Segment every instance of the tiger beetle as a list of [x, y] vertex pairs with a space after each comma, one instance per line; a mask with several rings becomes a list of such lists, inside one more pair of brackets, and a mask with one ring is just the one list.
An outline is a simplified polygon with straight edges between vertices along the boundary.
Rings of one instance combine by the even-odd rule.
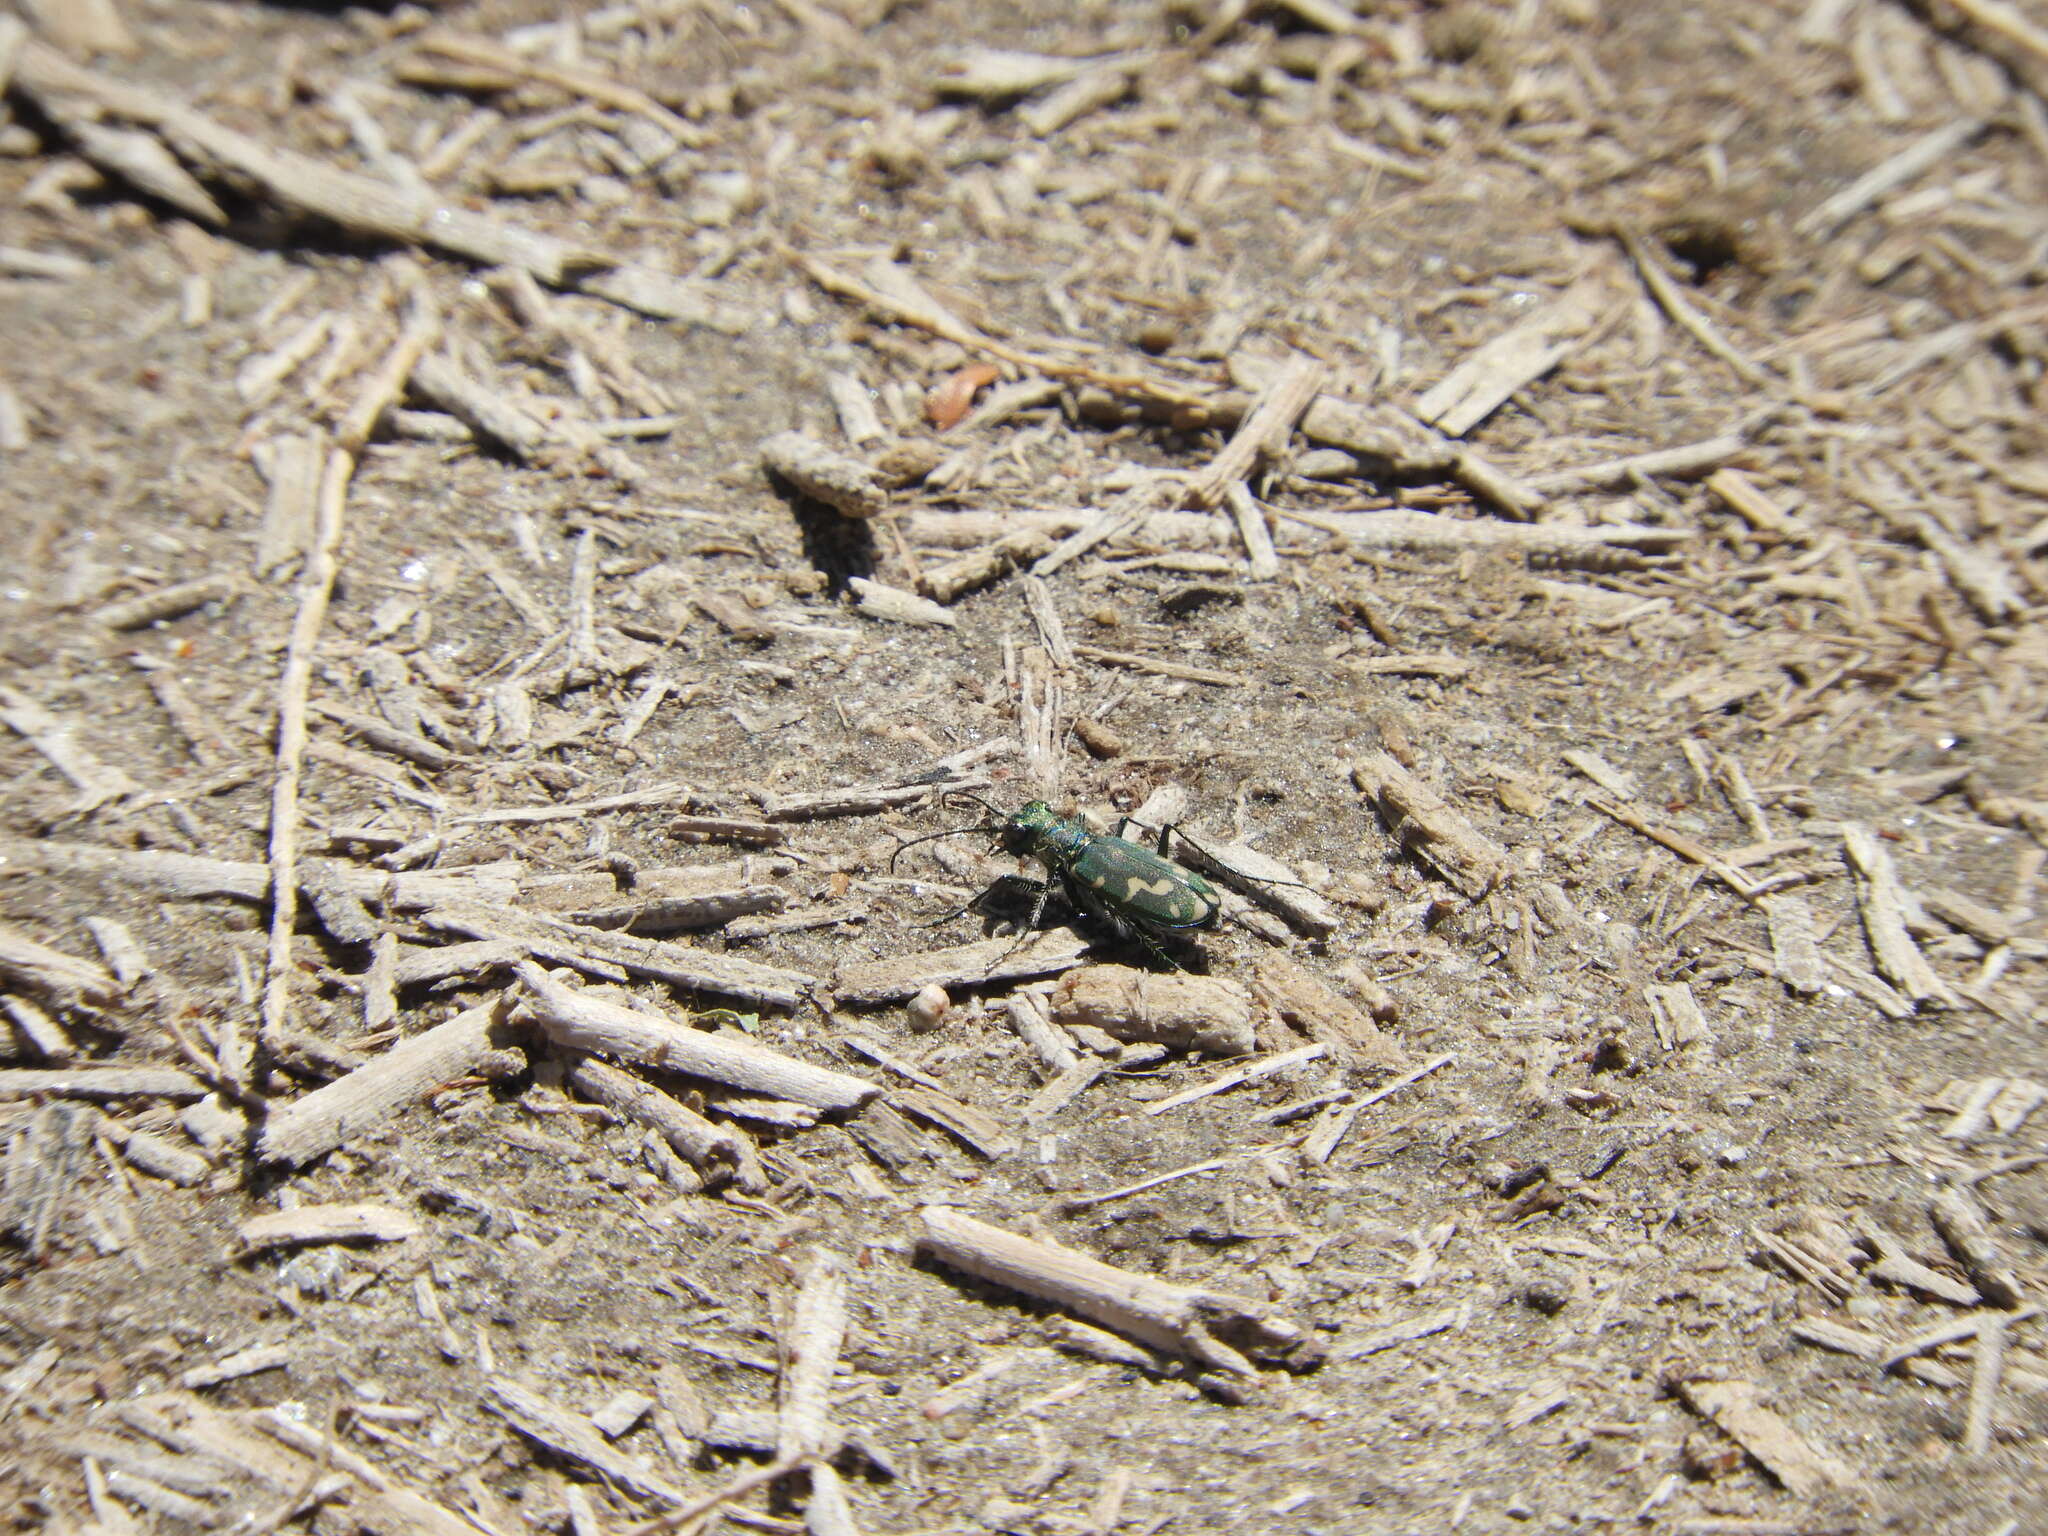
[[891, 869], [905, 848], [941, 837], [979, 832], [994, 836], [1003, 852], [1039, 862], [1051, 878], [1035, 882], [1034, 904], [1024, 932], [1035, 931], [1056, 877], [1068, 900], [1125, 937], [1135, 938], [1168, 964], [1178, 964], [1159, 941], [1184, 940], [1198, 930], [1214, 927], [1222, 902], [1211, 882], [1165, 857], [1168, 829], [1161, 830], [1159, 852], [1121, 836], [1132, 820], [1120, 819], [1115, 835], [1096, 834], [1080, 821], [1059, 817], [1045, 801], [1033, 801], [1006, 815], [973, 795], [967, 795], [995, 820], [931, 834], [900, 844], [891, 859]]

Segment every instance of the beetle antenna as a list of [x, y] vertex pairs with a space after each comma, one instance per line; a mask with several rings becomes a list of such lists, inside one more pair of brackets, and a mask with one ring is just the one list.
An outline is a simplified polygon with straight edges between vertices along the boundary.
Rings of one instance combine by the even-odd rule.
[[942, 802], [949, 803], [956, 799], [965, 799], [987, 812], [998, 824], [1004, 820], [1003, 813], [971, 791], [956, 790], [948, 792], [942, 796]]
[[892, 854], [888, 868], [893, 873], [897, 860], [903, 851], [912, 846], [946, 837], [968, 833], [993, 833], [999, 829], [993, 825], [976, 824], [968, 827], [948, 829], [911, 839], [898, 845]]

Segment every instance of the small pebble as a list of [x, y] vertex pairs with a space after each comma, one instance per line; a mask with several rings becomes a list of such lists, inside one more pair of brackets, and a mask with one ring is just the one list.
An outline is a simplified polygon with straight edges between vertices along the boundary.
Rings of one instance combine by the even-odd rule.
[[911, 1029], [918, 1034], [929, 1033], [939, 1028], [947, 1011], [951, 1005], [951, 1000], [944, 988], [935, 984], [927, 987], [910, 1000], [906, 1009]]

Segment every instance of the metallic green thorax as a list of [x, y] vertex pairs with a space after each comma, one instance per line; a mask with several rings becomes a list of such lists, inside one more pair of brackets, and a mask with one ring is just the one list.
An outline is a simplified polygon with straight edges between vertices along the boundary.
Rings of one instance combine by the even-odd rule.
[[1002, 847], [1014, 856], [1034, 858], [1060, 879], [1073, 899], [1105, 918], [1155, 932], [1170, 933], [1204, 928], [1214, 923], [1221, 903], [1216, 890], [1205, 878], [1126, 838], [1094, 833], [1081, 823], [1060, 818], [1042, 801], [1032, 801], [1005, 818], [997, 831]]

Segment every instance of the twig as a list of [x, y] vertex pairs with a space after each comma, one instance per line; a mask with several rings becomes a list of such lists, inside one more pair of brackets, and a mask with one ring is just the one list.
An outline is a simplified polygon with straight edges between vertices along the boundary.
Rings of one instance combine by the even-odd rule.
[[1252, 1062], [1222, 1074], [1208, 1082], [1143, 1106], [1144, 1115], [1155, 1115], [1322, 1058], [1328, 1054], [1329, 1048], [1321, 1043], [1314, 1043]]
[[1893, 861], [1868, 828], [1846, 821], [1841, 828], [1847, 860], [1861, 877], [1858, 886], [1863, 923], [1877, 970], [1919, 1008], [1931, 1003], [1953, 1004], [1956, 998], [1913, 941], [1906, 927], [1907, 896], [1899, 881]]
[[1599, 463], [1527, 478], [1522, 484], [1544, 496], [1587, 489], [1629, 488], [1638, 478], [1666, 477], [1687, 478], [1712, 472], [1747, 449], [1747, 441], [1742, 435], [1731, 433], [1694, 443], [1609, 460]]
[[1138, 672], [1196, 682], [1218, 687], [1250, 686], [1251, 679], [1232, 673], [1192, 666], [1160, 658], [1082, 645], [1073, 647], [1077, 657]]
[[348, 1137], [369, 1131], [393, 1114], [451, 1081], [472, 1076], [501, 1077], [526, 1069], [527, 1060], [499, 1026], [500, 1004], [493, 1002], [468, 1009], [456, 1017], [401, 1042], [348, 1075], [327, 1084], [267, 1117], [256, 1148], [259, 1160], [300, 1166], [342, 1146]]
[[1455, 1053], [1444, 1053], [1388, 1082], [1372, 1093], [1350, 1102], [1332, 1105], [1321, 1122], [1312, 1130], [1303, 1145], [1303, 1156], [1306, 1161], [1319, 1165], [1327, 1163], [1360, 1113], [1456, 1060]]
[[421, 35], [416, 45], [423, 51], [553, 86], [616, 109], [640, 115], [666, 132], [679, 147], [702, 148], [710, 141], [704, 131], [668, 110], [650, 96], [590, 68], [541, 62], [490, 41], [437, 30]]
[[1653, 824], [1632, 808], [1589, 796], [1586, 804], [1690, 862], [1704, 868], [1745, 901], [1757, 901], [1761, 895], [1758, 886], [1725, 858], [1687, 836]]
[[[17, 62], [14, 85], [60, 116], [67, 96], [81, 96], [110, 113], [159, 132], [208, 169], [253, 184], [274, 202], [330, 220], [346, 229], [449, 252], [488, 266], [517, 266], [548, 286], [585, 292], [657, 318], [676, 319], [729, 331], [745, 322], [711, 304], [701, 284], [612, 257], [441, 198], [433, 192], [411, 192], [375, 177], [344, 171], [292, 151], [274, 149], [178, 101], [76, 65], [45, 44], [26, 41]], [[225, 222], [218, 206], [196, 214], [212, 223]]]
[[556, 1043], [581, 1050], [598, 1051], [825, 1110], [848, 1109], [864, 1103], [880, 1091], [874, 1083], [781, 1054], [745, 1039], [684, 1026], [664, 1016], [627, 1007], [596, 994], [569, 987], [529, 961], [515, 968], [530, 997], [520, 1012], [541, 1025]]
[[1644, 286], [1660, 308], [1707, 351], [1729, 365], [1744, 380], [1759, 387], [1776, 389], [1779, 382], [1735, 346], [1685, 295], [1637, 233], [1626, 228], [1616, 232]]
[[1475, 900], [1490, 891], [1509, 872], [1508, 852], [1482, 834], [1435, 791], [1386, 753], [1375, 753], [1353, 765], [1352, 776], [1358, 788], [1378, 806], [1388, 826], [1403, 846], [1429, 863], [1463, 894]]
[[345, 453], [360, 454], [386, 411], [402, 399], [415, 369], [440, 336], [441, 320], [426, 284], [418, 283], [409, 300], [407, 317], [400, 335], [377, 367], [364, 381], [355, 400], [336, 427], [336, 443]]
[[738, 1476], [711, 1494], [628, 1528], [622, 1536], [659, 1536], [695, 1523], [728, 1503], [760, 1488], [775, 1483], [803, 1465], [803, 1459], [791, 1460], [778, 1458], [771, 1463]]
[[953, 1268], [1060, 1305], [1148, 1345], [1236, 1375], [1250, 1376], [1255, 1368], [1243, 1352], [1215, 1336], [1211, 1328], [1226, 1328], [1251, 1349], [1288, 1351], [1301, 1345], [1304, 1335], [1297, 1326], [1273, 1315], [1250, 1299], [1180, 1285], [1109, 1266], [1080, 1253], [1021, 1237], [941, 1206], [926, 1206], [919, 1212], [925, 1229], [918, 1246]]
[[[348, 485], [354, 469], [353, 456], [338, 448], [329, 453], [321, 486], [313, 541], [300, 583], [300, 597], [280, 681], [275, 775], [271, 799], [269, 854], [271, 915], [260, 1028], [267, 1048], [276, 1049], [288, 1026], [289, 986], [294, 967], [291, 950], [300, 889], [296, 871], [300, 786], [308, 737], [307, 696], [320, 632], [336, 578]], [[249, 1089], [253, 1066], [252, 1046], [226, 1014], [220, 1020], [217, 1056], [228, 1085], [238, 1091]]]
[[2003, 1318], [1992, 1318], [1978, 1331], [1974, 1354], [1973, 1370], [1967, 1403], [1963, 1448], [1965, 1456], [1976, 1460], [1987, 1456], [1991, 1448], [1996, 1407], [2006, 1359], [2007, 1323]]
[[[1837, 194], [1818, 205], [1794, 224], [1794, 232], [1803, 236], [1825, 236], [1899, 186], [1914, 179], [1946, 161], [1984, 130], [1989, 119], [1977, 117], [1950, 122], [1922, 136], [1908, 147], [1887, 158]], [[1956, 9], [1968, 10], [1967, 0]]]
[[1250, 575], [1253, 580], [1271, 580], [1279, 574], [1279, 562], [1265, 514], [1248, 487], [1240, 481], [1233, 481], [1225, 489], [1226, 499], [1246, 549]]
[[1251, 410], [1244, 415], [1233, 434], [1212, 463], [1195, 477], [1185, 492], [1185, 505], [1211, 509], [1222, 501], [1230, 487], [1241, 484], [1261, 457], [1273, 457], [1284, 451], [1286, 439], [1318, 395], [1326, 372], [1322, 362], [1291, 353], [1267, 382]]

